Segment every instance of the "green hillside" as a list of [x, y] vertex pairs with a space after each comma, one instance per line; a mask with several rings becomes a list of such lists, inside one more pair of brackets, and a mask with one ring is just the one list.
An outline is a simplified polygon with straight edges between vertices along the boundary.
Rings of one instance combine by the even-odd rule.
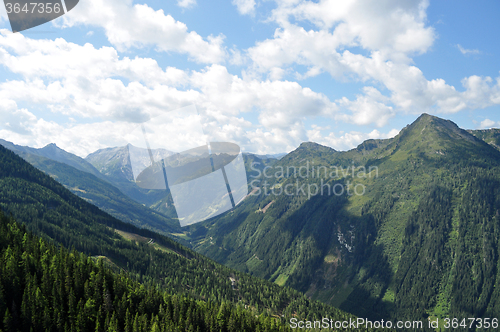
[[273, 315], [284, 320], [294, 317], [314, 318], [329, 317], [336, 319], [347, 319], [352, 316], [339, 310], [309, 299], [295, 290], [252, 277], [220, 265], [182, 246], [168, 238], [117, 220], [94, 206], [73, 194], [49, 176], [38, 170], [7, 149], [0, 147], [0, 207], [7, 215], [11, 215], [24, 224], [28, 230], [53, 243], [58, 243], [68, 248], [72, 248], [94, 257], [101, 257], [113, 268], [118, 271], [125, 271], [136, 280], [146, 285], [157, 287], [171, 294], [182, 294], [206, 301], [238, 303], [252, 309], [259, 314]]
[[[312, 143], [305, 143], [273, 165], [266, 173], [272, 177], [254, 178], [260, 186], [259, 195], [250, 197], [232, 212], [202, 225], [193, 225], [190, 230], [195, 233], [199, 227], [206, 227], [206, 235], [197, 241], [196, 250], [226, 265], [301, 291], [312, 297], [361, 316], [376, 318], [418, 319], [456, 317], [498, 317], [500, 313], [499, 225], [500, 197], [498, 183], [500, 179], [500, 152], [480, 139], [459, 128], [452, 122], [424, 114], [392, 139], [367, 141], [351, 151], [340, 152]], [[309, 195], [309, 187], [312, 193], [323, 186], [325, 192]], [[326, 184], [338, 191], [328, 194]], [[307, 177], [305, 165], [310, 165]], [[282, 193], [287, 188], [290, 195]]]
[[[5, 140], [0, 139], [0, 144], [16, 153], [39, 169], [48, 173], [78, 196], [88, 200], [119, 219], [140, 226], [164, 233], [174, 233], [179, 231], [172, 229], [181, 226], [176, 222], [172, 223], [171, 219], [177, 217], [173, 205], [171, 196], [168, 192], [156, 190], [147, 190], [139, 188], [132, 180], [132, 170], [128, 156], [128, 151], [127, 147], [114, 148], [99, 150], [87, 157], [90, 161], [95, 163], [96, 167], [86, 160], [59, 148], [54, 144], [50, 144], [43, 148], [38, 149], [14, 144]], [[146, 208], [140, 208], [159, 204], [163, 202], [162, 209], [155, 209], [164, 216], [153, 213]], [[96, 177], [89, 176], [89, 173]]]
[[477, 137], [483, 140], [487, 143], [500, 150], [500, 129], [492, 128], [493, 129], [472, 130], [468, 130], [468, 132]]

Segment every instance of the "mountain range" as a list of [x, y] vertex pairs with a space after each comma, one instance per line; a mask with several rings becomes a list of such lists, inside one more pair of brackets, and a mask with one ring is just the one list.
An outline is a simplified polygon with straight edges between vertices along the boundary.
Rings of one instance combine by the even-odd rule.
[[[181, 229], [175, 221], [175, 211], [168, 192], [140, 191], [131, 183], [125, 148], [99, 150], [84, 159], [63, 152], [53, 153], [55, 147], [39, 149], [4, 145], [55, 178], [75, 193], [124, 221], [162, 233], [231, 268], [301, 291], [309, 297], [362, 317], [396, 319], [442, 319], [448, 317], [498, 317], [500, 312], [499, 224], [500, 194], [497, 184], [500, 179], [500, 130], [463, 130], [452, 122], [423, 113], [416, 121], [402, 129], [398, 135], [390, 139], [368, 140], [350, 151], [339, 151], [311, 142], [302, 143], [297, 149], [280, 158], [244, 154], [250, 194], [239, 206], [221, 216]], [[110, 208], [110, 197], [120, 197], [121, 205]], [[138, 206], [134, 215], [125, 207], [134, 205]]]
[[[5, 331], [18, 330], [103, 330], [103, 325], [112, 330], [121, 330], [130, 323], [128, 331], [159, 331], [182, 330], [193, 324], [195, 330], [220, 331], [251, 331], [252, 327], [266, 331], [290, 331], [287, 321], [296, 316], [316, 320], [327, 317], [337, 320], [348, 320], [356, 317], [330, 306], [319, 303], [288, 287], [283, 287], [222, 266], [162, 235], [122, 222], [72, 193], [62, 185], [12, 152], [0, 145], [0, 246], [1, 258], [0, 281], [0, 309], [4, 310], [4, 318], [1, 324]], [[159, 328], [163, 323], [171, 326]], [[152, 329], [157, 320], [158, 328]]]

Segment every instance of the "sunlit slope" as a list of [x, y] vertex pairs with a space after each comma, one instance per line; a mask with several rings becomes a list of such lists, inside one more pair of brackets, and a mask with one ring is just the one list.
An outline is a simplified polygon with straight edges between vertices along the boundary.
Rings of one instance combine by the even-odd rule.
[[[498, 315], [498, 250], [499, 246], [497, 213], [500, 209], [498, 187], [500, 168], [500, 154], [496, 149], [448, 121], [424, 114], [390, 140], [369, 140], [349, 152], [339, 152], [311, 143], [304, 144], [275, 164], [267, 173], [270, 177], [261, 176], [255, 184], [261, 183], [259, 195], [250, 197], [233, 212], [207, 224], [193, 227], [193, 233], [206, 226], [206, 235], [198, 239], [196, 250], [227, 265], [282, 284], [289, 285], [313, 297], [360, 315], [371, 317], [424, 318], [428, 316], [479, 316]], [[326, 184], [338, 189], [335, 194], [315, 193], [315, 185], [320, 188]], [[309, 164], [309, 175], [294, 173], [292, 166], [297, 170]], [[277, 194], [288, 185], [290, 195]], [[279, 173], [280, 166], [286, 172], [282, 178]], [[267, 197], [262, 185], [267, 180]]]

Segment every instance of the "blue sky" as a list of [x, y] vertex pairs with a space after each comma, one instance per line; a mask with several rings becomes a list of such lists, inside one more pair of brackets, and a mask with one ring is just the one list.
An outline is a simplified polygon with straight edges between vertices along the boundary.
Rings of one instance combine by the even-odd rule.
[[82, 157], [100, 148], [125, 144], [128, 122], [137, 122], [192, 104], [196, 105], [202, 118], [205, 132], [215, 140], [236, 142], [246, 151], [262, 153], [289, 152], [304, 141], [313, 141], [341, 150], [351, 149], [367, 138], [390, 138], [424, 112], [447, 118], [468, 129], [500, 127], [500, 66], [499, 25], [500, 3], [495, 0], [476, 2], [462, 0], [448, 1], [386, 0], [382, 1], [354, 0], [347, 1], [259, 0], [208, 1], [194, 0], [165, 1], [81, 0], [79, 4], [62, 18], [16, 34], [11, 33], [4, 6], [0, 6], [0, 137], [19, 144], [41, 147], [51, 142]]

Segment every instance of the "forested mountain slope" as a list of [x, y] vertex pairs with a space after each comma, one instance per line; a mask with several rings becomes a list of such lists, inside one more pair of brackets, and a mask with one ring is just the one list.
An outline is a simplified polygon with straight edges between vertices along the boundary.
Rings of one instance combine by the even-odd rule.
[[16, 222], [7, 218], [0, 211], [0, 311], [2, 315], [0, 323], [0, 331], [59, 331], [63, 332], [76, 331], [123, 331], [127, 332], [150, 331], [236, 331], [292, 331], [286, 323], [267, 315], [256, 316], [252, 310], [245, 309], [243, 305], [236, 305], [225, 302], [201, 301], [181, 295], [172, 295], [163, 292], [154, 287], [145, 287], [124, 274], [118, 274], [105, 267], [103, 258], [96, 261], [85, 255], [57, 247], [29, 234]]
[[[171, 197], [167, 191], [140, 189], [132, 180], [132, 170], [128, 156], [128, 147], [115, 148], [95, 151], [96, 158], [89, 158], [98, 166], [99, 170], [86, 160], [59, 148], [54, 144], [50, 144], [43, 148], [39, 149], [14, 144], [5, 140], [0, 139], [0, 144], [16, 153], [36, 167], [49, 174], [77, 195], [98, 206], [119, 219], [136, 225], [165, 233], [174, 233], [180, 231], [171, 228], [179, 226], [177, 222], [172, 223], [171, 219], [176, 217]], [[147, 207], [157, 204], [160, 200], [169, 207], [156, 209], [163, 217], [150, 211]], [[98, 158], [102, 151], [112, 150], [112, 153], [104, 153], [104, 157]], [[160, 227], [158, 218], [162, 219], [160, 223], [164, 223], [166, 227]], [[147, 206], [143, 209], [138, 205]]]
[[147, 285], [158, 287], [172, 294], [186, 294], [201, 300], [209, 300], [218, 303], [225, 301], [244, 304], [259, 313], [265, 313], [288, 319], [293, 316], [297, 317], [312, 318], [330, 317], [334, 319], [345, 319], [352, 316], [336, 309], [308, 299], [297, 291], [249, 276], [220, 265], [176, 243], [168, 238], [120, 221], [114, 218], [73, 194], [49, 176], [38, 170], [9, 150], [0, 146], [0, 207], [6, 214], [10, 214], [25, 225], [31, 232], [51, 241], [96, 257], [101, 257], [116, 271], [127, 271], [131, 277]]
[[[500, 151], [448, 121], [424, 114], [392, 139], [367, 141], [351, 151], [340, 152], [312, 143], [306, 143], [274, 164], [253, 183], [259, 190], [231, 213], [204, 224], [191, 226], [191, 232], [199, 232], [202, 227], [206, 235], [198, 239], [196, 250], [224, 264], [283, 285], [289, 285], [315, 298], [359, 315], [373, 318], [424, 319], [428, 317], [498, 317], [500, 313], [500, 271], [499, 266], [500, 230]], [[323, 187], [324, 193], [314, 191]]]
[[92, 174], [75, 168], [66, 164], [33, 154], [20, 151], [16, 148], [15, 152], [32, 165], [49, 175], [63, 185], [73, 193], [89, 202], [120, 220], [134, 225], [141, 228], [146, 228], [166, 235], [180, 232], [180, 227], [179, 222], [154, 211], [133, 200], [124, 194], [117, 188], [107, 181], [98, 178]]

